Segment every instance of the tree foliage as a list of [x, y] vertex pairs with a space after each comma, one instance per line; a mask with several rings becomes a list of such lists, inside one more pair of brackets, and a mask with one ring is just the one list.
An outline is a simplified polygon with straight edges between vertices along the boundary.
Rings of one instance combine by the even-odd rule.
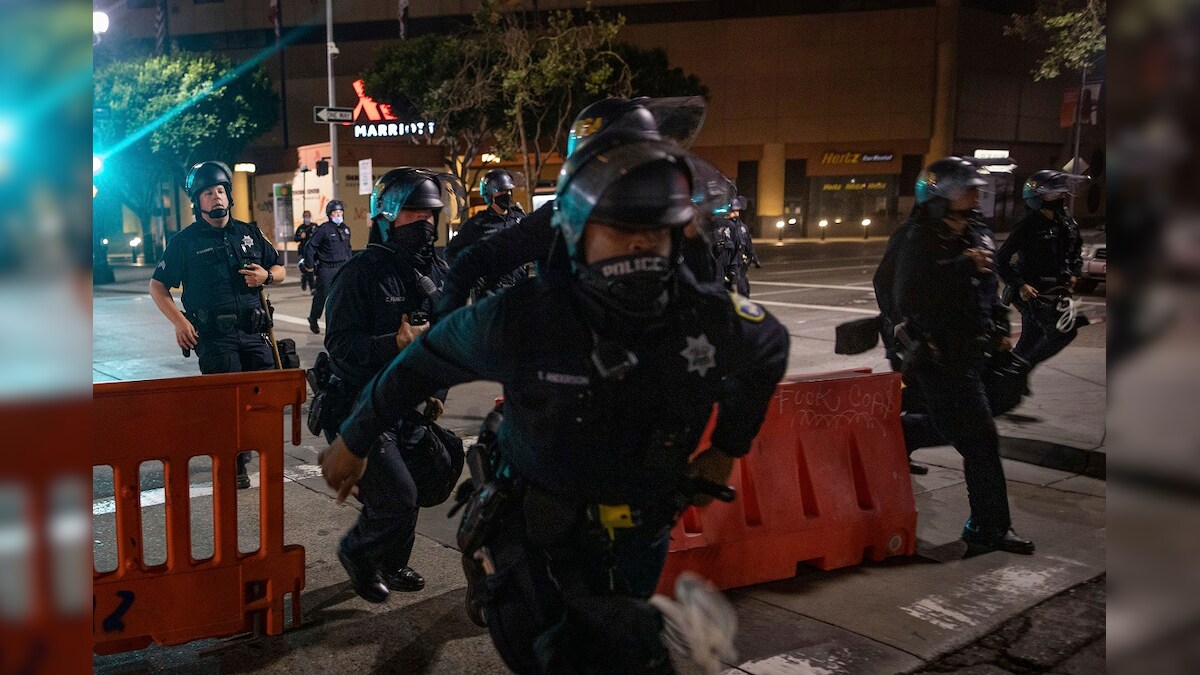
[[485, 34], [495, 35], [503, 49], [501, 89], [507, 121], [497, 134], [497, 143], [508, 153], [521, 155], [531, 186], [535, 186], [550, 152], [564, 153], [570, 124], [584, 105], [600, 98], [630, 95], [632, 74], [628, 66], [613, 48], [613, 43], [625, 21], [622, 15], [610, 21], [589, 7], [578, 13], [563, 11], [550, 12], [545, 23], [527, 24], [520, 13], [499, 13], [495, 2], [484, 2], [475, 22]]
[[682, 96], [708, 93], [696, 77], [670, 66], [665, 52], [614, 42], [624, 21], [619, 15], [610, 20], [589, 8], [578, 12], [550, 12], [543, 18], [512, 11], [512, 1], [484, 0], [471, 26], [454, 36], [428, 35], [387, 45], [363, 74], [366, 93], [402, 117], [432, 119], [436, 132], [414, 141], [441, 144], [445, 152], [445, 162], [468, 185], [475, 183], [469, 166], [485, 150], [503, 157], [522, 157], [532, 188], [551, 152], [564, 153], [570, 123], [585, 105], [608, 96]]
[[495, 81], [498, 77], [499, 49], [476, 34], [469, 33], [455, 36], [428, 35], [395, 42], [383, 48], [374, 62], [363, 74], [365, 91], [375, 100], [386, 105], [399, 117], [428, 119], [434, 122], [434, 131], [419, 141], [441, 145], [444, 150], [446, 163], [465, 184], [470, 184], [469, 167], [494, 129], [503, 124], [504, 113]]
[[187, 169], [196, 162], [213, 158], [230, 164], [252, 139], [273, 127], [278, 120], [278, 99], [265, 69], [261, 65], [239, 72], [236, 64], [224, 56], [202, 53], [175, 52], [168, 55], [115, 60], [99, 68], [94, 76], [94, 102], [97, 112], [94, 143], [105, 160], [101, 189], [113, 189], [141, 220], [146, 240], [151, 242], [150, 221], [163, 181], [182, 187]]
[[1035, 80], [1052, 79], [1064, 72], [1078, 72], [1092, 69], [1097, 57], [1106, 50], [1106, 0], [1037, 0], [1034, 11], [1027, 15], [1013, 15], [1011, 24], [1005, 28], [1005, 33], [1039, 45], [1045, 45], [1045, 51], [1032, 73]]

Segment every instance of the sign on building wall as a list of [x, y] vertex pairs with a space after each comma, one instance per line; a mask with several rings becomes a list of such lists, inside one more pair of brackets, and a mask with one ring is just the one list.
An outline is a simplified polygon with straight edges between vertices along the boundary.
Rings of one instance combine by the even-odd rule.
[[358, 195], [370, 195], [373, 190], [373, 160], [370, 158], [359, 160], [358, 189]]
[[365, 94], [365, 83], [361, 79], [353, 82], [353, 87], [358, 99], [352, 118], [354, 122], [353, 138], [398, 137], [417, 135], [430, 135], [434, 133], [435, 125], [433, 121], [426, 120], [402, 121], [392, 111], [390, 105], [378, 103]]

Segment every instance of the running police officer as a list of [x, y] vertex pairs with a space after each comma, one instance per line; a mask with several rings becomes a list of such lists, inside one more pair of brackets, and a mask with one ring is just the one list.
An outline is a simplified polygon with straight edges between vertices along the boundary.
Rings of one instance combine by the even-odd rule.
[[[468, 219], [446, 246], [446, 258], [452, 264], [457, 255], [474, 243], [517, 225], [526, 215], [519, 204], [514, 201], [513, 194], [515, 186], [513, 176], [508, 170], [498, 169], [487, 172], [480, 181], [480, 193], [485, 202], [486, 208]], [[523, 265], [502, 274], [481, 278], [476, 284], [473, 295], [478, 298], [511, 286], [526, 276], [525, 269]]]
[[319, 333], [320, 329], [317, 322], [322, 315], [333, 278], [345, 263], [352, 255], [350, 228], [344, 222], [344, 204], [339, 200], [330, 200], [325, 209], [328, 220], [315, 229], [305, 248], [304, 258], [310, 267], [315, 267], [317, 283], [308, 318], [310, 330], [314, 333]]
[[[444, 206], [443, 191], [459, 185], [457, 179], [422, 169], [404, 167], [389, 171], [377, 181], [371, 198], [372, 241], [363, 252], [346, 263], [333, 281], [328, 300], [326, 344], [333, 376], [327, 396], [331, 396], [322, 424], [330, 442], [364, 386], [429, 326], [424, 317], [433, 310], [433, 302], [447, 266], [435, 253], [436, 225]], [[424, 579], [409, 566], [419, 508], [417, 487], [403, 457], [403, 451], [416, 445], [427, 431], [424, 415], [413, 406], [403, 411], [361, 451], [371, 458], [357, 495], [364, 507], [355, 526], [341, 541], [338, 554], [358, 595], [371, 602], [384, 602], [390, 590], [412, 592], [424, 588]], [[441, 414], [445, 394], [432, 392], [425, 402], [429, 420]]]
[[[283, 282], [286, 273], [276, 250], [257, 227], [234, 219], [228, 214], [232, 205], [231, 174], [227, 166], [214, 160], [195, 164], [186, 177], [185, 188], [193, 203], [194, 222], [170, 240], [150, 282], [150, 294], [160, 312], [174, 324], [177, 344], [187, 353], [195, 348], [200, 371], [205, 374], [273, 369], [276, 365], [268, 332], [270, 319], [261, 299], [262, 287]], [[249, 487], [244, 453], [238, 457], [238, 488]], [[170, 290], [183, 284], [183, 313], [176, 307]]]
[[305, 210], [302, 216], [302, 224], [295, 229], [294, 240], [298, 245], [298, 252], [300, 256], [298, 263], [298, 267], [301, 277], [301, 289], [315, 293], [316, 287], [315, 269], [310, 266], [303, 256], [305, 247], [316, 226], [311, 219], [311, 211]]
[[972, 163], [957, 157], [947, 157], [930, 164], [915, 184], [918, 212], [896, 255], [895, 303], [904, 324], [901, 340], [917, 346], [905, 352], [905, 373], [915, 378], [925, 405], [930, 437], [947, 439], [963, 457], [971, 513], [962, 535], [969, 557], [997, 550], [1026, 554], [1034, 553], [1034, 543], [1013, 533], [1004, 474], [999, 455], [998, 437], [982, 377], [989, 351], [1011, 349], [1005, 307], [999, 302], [993, 257], [994, 243], [977, 210], [979, 190], [985, 183]]
[[998, 253], [998, 271], [1009, 287], [1022, 318], [1022, 332], [1014, 352], [1034, 366], [1058, 353], [1074, 339], [1082, 322], [1069, 317], [1068, 325], [1056, 326], [1054, 320], [1046, 321], [1047, 314], [1053, 319], [1059, 318], [1053, 307], [1049, 313], [1037, 311], [1039, 303], [1057, 303], [1065, 294], [1069, 299], [1070, 291], [1082, 273], [1082, 240], [1076, 223], [1067, 210], [1065, 198], [1084, 177], [1051, 170], [1043, 170], [1034, 173], [1023, 186], [1023, 198], [1027, 206], [1026, 214], [1016, 225]]
[[[439, 389], [476, 379], [504, 384], [504, 421], [498, 432], [499, 471], [515, 495], [480, 553], [491, 573], [485, 580], [485, 614], [493, 642], [509, 667], [518, 672], [672, 672], [660, 634], [667, 618], [646, 600], [654, 590], [666, 556], [669, 531], [679, 511], [679, 491], [689, 473], [723, 485], [736, 458], [748, 452], [788, 360], [788, 334], [781, 324], [758, 306], [715, 287], [698, 285], [677, 254], [682, 228], [692, 222], [694, 177], [688, 156], [676, 146], [662, 141], [636, 141], [572, 154], [559, 176], [553, 220], [569, 255], [569, 270], [554, 269], [448, 316], [419, 338], [369, 384], [322, 463], [326, 479], [343, 500], [364, 468], [373, 439], [398, 415]], [[716, 402], [720, 407], [711, 445], [689, 462]]]
[[[568, 266], [567, 256], [551, 224], [553, 202], [547, 202], [514, 226], [483, 239], [460, 251], [455, 257], [446, 280], [436, 314], [439, 318], [466, 304], [478, 280], [499, 276], [531, 262], [538, 262], [538, 270]], [[672, 141], [686, 149], [702, 125], [705, 113], [704, 100], [698, 97], [651, 99], [642, 97], [634, 99], [616, 98], [603, 99], [585, 107], [576, 118], [569, 133], [566, 151], [568, 157], [586, 148], [637, 139]]]

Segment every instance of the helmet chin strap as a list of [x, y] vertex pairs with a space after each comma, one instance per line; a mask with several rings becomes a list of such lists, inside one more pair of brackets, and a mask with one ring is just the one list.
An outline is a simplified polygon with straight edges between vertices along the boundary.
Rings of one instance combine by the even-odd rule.
[[214, 219], [221, 219], [229, 215], [229, 212], [227, 208], [216, 208], [208, 211], [201, 210], [201, 214], [202, 213]]

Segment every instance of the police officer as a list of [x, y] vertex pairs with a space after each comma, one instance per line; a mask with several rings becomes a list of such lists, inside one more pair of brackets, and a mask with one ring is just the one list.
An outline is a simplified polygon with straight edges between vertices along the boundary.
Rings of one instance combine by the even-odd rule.
[[316, 268], [317, 282], [308, 319], [310, 330], [319, 335], [320, 329], [317, 323], [323, 312], [332, 280], [339, 270], [352, 255], [350, 228], [344, 222], [344, 204], [339, 200], [332, 200], [327, 203], [325, 211], [328, 220], [317, 227], [309, 239], [305, 249], [304, 257], [309, 266]]
[[[377, 181], [370, 201], [374, 243], [342, 266], [329, 291], [326, 342], [333, 379], [327, 394], [330, 415], [322, 421], [330, 442], [364, 386], [429, 326], [421, 317], [432, 311], [433, 299], [447, 266], [435, 253], [436, 225], [443, 204], [441, 182], [455, 180], [443, 174], [408, 167], [390, 170]], [[404, 450], [415, 446], [426, 432], [422, 413], [411, 405], [363, 450], [370, 458], [357, 495], [364, 507], [354, 528], [341, 540], [338, 555], [358, 595], [371, 602], [384, 602], [389, 590], [413, 592], [424, 588], [424, 579], [408, 565], [418, 516], [417, 489], [403, 456]], [[431, 420], [441, 413], [445, 392], [426, 401]]]
[[301, 290], [310, 290], [310, 293], [315, 293], [316, 287], [315, 269], [311, 267], [303, 256], [306, 245], [316, 226], [311, 219], [311, 211], [305, 210], [302, 215], [302, 224], [295, 229], [294, 240], [298, 245], [298, 251], [301, 256], [298, 261], [298, 267], [301, 277]]
[[754, 251], [752, 239], [747, 225], [741, 220], [740, 215], [746, 207], [748, 202], [744, 196], [738, 195], [733, 201], [732, 208], [729, 214], [729, 230], [734, 243], [733, 256], [734, 285], [739, 294], [749, 298], [750, 290], [748, 275], [748, 269], [752, 263], [756, 269], [762, 268]]
[[[539, 271], [568, 265], [567, 255], [552, 226], [552, 202], [548, 202], [512, 227], [480, 240], [458, 252], [453, 260], [436, 313], [439, 318], [466, 304], [472, 290], [479, 279], [498, 276], [531, 262], [537, 262]], [[703, 120], [703, 108], [697, 114], [690, 98], [680, 105], [675, 99], [621, 98], [614, 97], [594, 102], [583, 109], [572, 124], [566, 150], [568, 158], [586, 150], [590, 152], [612, 144], [634, 140], [662, 140], [666, 138], [682, 144], [697, 131]], [[660, 121], [670, 129], [673, 135], [664, 135], [659, 128]]]
[[[447, 261], [453, 263], [457, 255], [472, 244], [518, 224], [526, 215], [519, 204], [513, 200], [514, 181], [511, 172], [501, 169], [488, 171], [480, 181], [479, 191], [487, 207], [468, 219], [446, 246]], [[503, 274], [486, 277], [479, 280], [474, 288], [474, 296], [478, 298], [514, 284], [527, 275], [523, 265]]]
[[734, 230], [734, 224], [727, 217], [717, 228], [714, 233], [713, 248], [718, 272], [725, 287], [733, 291], [736, 287], [737, 271], [736, 260], [738, 245]]
[[1050, 295], [1053, 290], [1069, 291], [1082, 273], [1082, 240], [1076, 223], [1066, 209], [1066, 197], [1083, 177], [1052, 170], [1043, 170], [1034, 173], [1023, 185], [1023, 198], [1027, 207], [1026, 215], [1018, 222], [998, 253], [998, 271], [1010, 289], [1016, 289], [1013, 298], [1022, 318], [1022, 332], [1014, 352], [1034, 366], [1058, 353], [1074, 339], [1082, 322], [1071, 321], [1067, 331], [1060, 330], [1035, 309], [1041, 295], [1045, 295], [1050, 303], [1057, 299]]
[[899, 316], [905, 322], [902, 340], [917, 341], [920, 348], [906, 351], [906, 374], [916, 379], [927, 413], [923, 416], [906, 415], [906, 437], [919, 431], [914, 425], [926, 421], [928, 437], [948, 439], [963, 458], [971, 514], [962, 533], [969, 557], [997, 550], [1026, 554], [1034, 552], [1034, 544], [1012, 532], [1005, 478], [999, 455], [998, 437], [983, 382], [983, 373], [989, 351], [1011, 348], [1005, 307], [999, 302], [993, 256], [994, 242], [977, 209], [979, 187], [986, 184], [973, 164], [956, 156], [932, 162], [921, 174], [916, 185], [918, 212], [901, 245], [896, 258], [895, 300]]
[[[194, 222], [170, 240], [150, 281], [149, 292], [160, 312], [174, 324], [177, 344], [186, 352], [195, 349], [200, 370], [203, 374], [264, 370], [276, 367], [268, 332], [270, 320], [261, 300], [262, 287], [283, 282], [286, 273], [277, 252], [257, 227], [234, 219], [228, 213], [232, 205], [231, 174], [227, 166], [214, 160], [195, 164], [186, 177], [185, 188], [193, 203]], [[238, 457], [238, 488], [249, 487], [244, 453]], [[176, 306], [170, 290], [183, 284], [183, 313]]]
[[[485, 614], [494, 643], [509, 667], [518, 672], [672, 672], [660, 635], [665, 617], [645, 601], [654, 590], [667, 553], [669, 531], [679, 511], [678, 492], [688, 473], [723, 485], [736, 458], [747, 453], [787, 363], [788, 335], [782, 325], [758, 306], [715, 287], [699, 285], [677, 256], [681, 229], [693, 221], [693, 173], [688, 157], [676, 146], [660, 141], [637, 141], [571, 156], [560, 173], [553, 218], [569, 256], [569, 269], [554, 269], [450, 315], [418, 339], [370, 383], [322, 463], [326, 478], [344, 499], [363, 470], [372, 439], [395, 420], [396, 411], [413, 406], [438, 389], [473, 380], [493, 380], [504, 384], [504, 420], [498, 434], [499, 475], [510, 477], [514, 497], [481, 554], [494, 573], [486, 578]], [[689, 463], [715, 404], [720, 406], [711, 444]]]

